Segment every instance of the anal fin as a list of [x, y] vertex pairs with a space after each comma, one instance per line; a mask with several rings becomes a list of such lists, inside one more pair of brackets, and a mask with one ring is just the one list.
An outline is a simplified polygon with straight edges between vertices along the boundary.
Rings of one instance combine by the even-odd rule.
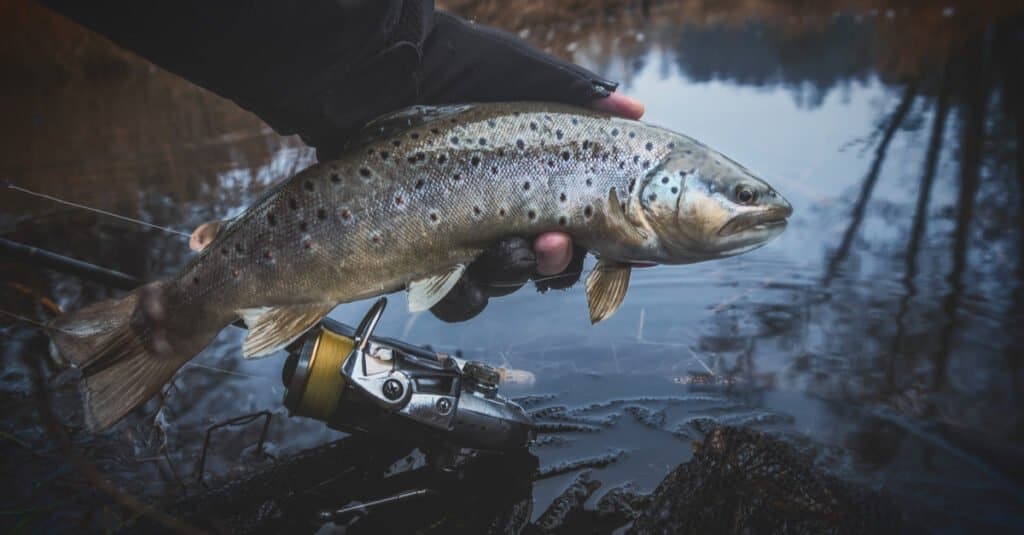
[[591, 323], [596, 324], [611, 316], [620, 306], [627, 292], [632, 267], [628, 264], [604, 259], [600, 259], [594, 269], [588, 276], [585, 283]]
[[429, 277], [413, 281], [408, 284], [408, 303], [410, 312], [417, 312], [429, 309], [442, 299], [451, 290], [461, 277], [467, 267], [462, 264], [457, 264], [445, 272]]
[[323, 318], [334, 308], [334, 304], [315, 303], [316, 304], [250, 309], [239, 311], [245, 320], [249, 331], [243, 343], [243, 354], [247, 359], [265, 356], [285, 347], [304, 333]]

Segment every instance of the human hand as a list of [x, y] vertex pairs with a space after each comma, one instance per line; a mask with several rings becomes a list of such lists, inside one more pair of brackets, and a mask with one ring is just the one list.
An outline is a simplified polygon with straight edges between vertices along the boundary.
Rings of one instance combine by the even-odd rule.
[[[509, 294], [519, 289], [532, 277], [538, 291], [569, 288], [579, 280], [586, 251], [573, 245], [570, 234], [558, 231], [541, 233], [532, 242], [520, 237], [507, 238], [493, 245], [471, 264], [461, 279], [449, 293], [430, 310], [440, 320], [448, 322], [464, 321], [476, 316], [486, 307], [490, 298]], [[614, 92], [607, 97], [590, 102], [590, 107], [630, 119], [639, 119], [645, 111], [641, 102], [620, 93]]]

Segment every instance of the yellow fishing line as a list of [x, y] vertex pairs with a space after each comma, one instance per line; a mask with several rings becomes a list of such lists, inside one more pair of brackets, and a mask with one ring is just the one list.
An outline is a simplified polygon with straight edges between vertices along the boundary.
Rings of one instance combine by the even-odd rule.
[[350, 338], [336, 334], [324, 328], [315, 343], [309, 365], [310, 374], [299, 409], [299, 414], [327, 421], [335, 412], [346, 383], [344, 376], [339, 372], [341, 366], [354, 347], [354, 341]]

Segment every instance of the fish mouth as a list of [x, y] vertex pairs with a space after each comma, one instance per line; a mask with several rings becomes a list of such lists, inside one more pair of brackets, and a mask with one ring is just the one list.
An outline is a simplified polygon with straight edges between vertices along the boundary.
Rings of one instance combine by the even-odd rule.
[[746, 232], [758, 233], [765, 231], [770, 231], [774, 234], [780, 232], [785, 228], [788, 223], [787, 218], [789, 214], [787, 210], [774, 210], [767, 212], [746, 214], [742, 214], [735, 217], [727, 223], [718, 231], [718, 235], [722, 237], [730, 236]]

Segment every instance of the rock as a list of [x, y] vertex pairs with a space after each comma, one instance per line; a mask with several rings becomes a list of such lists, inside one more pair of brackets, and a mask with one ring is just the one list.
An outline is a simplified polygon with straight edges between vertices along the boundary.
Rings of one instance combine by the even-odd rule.
[[871, 533], [915, 530], [907, 525], [901, 512], [884, 497], [844, 482], [813, 467], [811, 462], [786, 443], [765, 433], [747, 428], [719, 427], [712, 430], [702, 442], [694, 443], [694, 459], [678, 467], [666, 477], [652, 495], [650, 504], [634, 522], [629, 533]]

